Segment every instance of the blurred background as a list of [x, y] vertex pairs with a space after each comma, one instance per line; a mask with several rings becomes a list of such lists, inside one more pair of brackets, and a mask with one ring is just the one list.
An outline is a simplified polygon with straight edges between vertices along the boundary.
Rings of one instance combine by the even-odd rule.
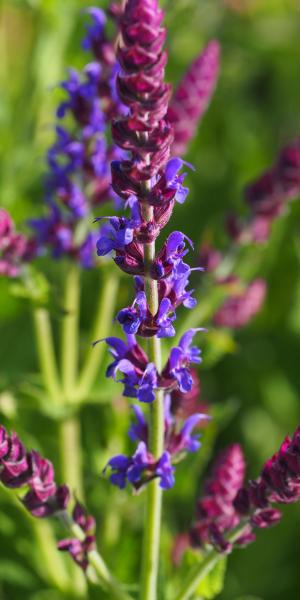
[[[218, 247], [225, 250], [228, 242], [223, 223], [230, 209], [244, 214], [243, 187], [272, 163], [281, 147], [300, 133], [300, 1], [294, 0], [166, 0], [169, 54], [168, 79], [176, 84], [186, 67], [208, 40], [215, 38], [220, 41], [222, 50], [221, 75], [215, 96], [187, 156], [197, 170], [189, 176], [190, 199], [176, 210], [170, 227], [185, 231], [199, 246], [203, 235], [209, 233]], [[248, 476], [256, 476], [264, 460], [275, 451], [286, 433], [292, 433], [300, 421], [300, 277], [300, 206], [297, 200], [289, 205], [284, 215], [275, 222], [269, 242], [252, 250], [242, 263], [243, 274], [264, 277], [268, 285], [267, 299], [261, 312], [249, 325], [237, 333], [212, 331], [205, 346], [201, 376], [201, 398], [214, 407], [217, 419], [198, 458], [192, 457], [177, 470], [177, 486], [166, 494], [164, 543], [167, 555], [175, 534], [188, 528], [193, 517], [196, 495], [201, 486], [201, 474], [210, 458], [210, 447], [217, 449], [234, 441], [242, 444], [249, 464]], [[85, 21], [82, 10], [91, 4], [78, 0], [2, 0], [0, 7], [0, 138], [1, 205], [10, 210], [19, 226], [30, 217], [40, 215], [43, 209], [44, 155], [53, 138], [53, 119], [58, 96], [57, 83], [64, 77], [67, 66], [82, 67], [86, 61], [80, 47]], [[104, 379], [99, 377], [102, 396], [87, 402], [81, 412], [85, 484], [90, 510], [99, 522], [99, 539], [120, 578], [133, 582], [139, 559], [141, 498], [131, 498], [130, 493], [113, 490], [107, 481], [100, 482], [99, 475], [113, 447], [121, 448], [128, 420], [127, 403], [117, 398], [111, 411], [111, 395], [117, 392], [109, 386], [103, 391]], [[0, 416], [9, 428], [16, 429], [28, 445], [38, 447], [52, 459], [59, 470], [55, 417], [29, 393], [27, 383], [36, 376], [37, 366], [28, 311], [24, 301], [11, 297], [7, 282], [2, 278], [0, 287]], [[282, 523], [273, 529], [259, 533], [257, 543], [230, 556], [225, 588], [219, 596], [220, 600], [297, 600], [300, 594], [299, 553], [300, 505], [288, 506]], [[0, 498], [0, 599], [56, 600], [72, 596], [51, 586], [32, 542], [32, 525], [1, 488]], [[93, 309], [97, 273], [85, 273], [83, 284], [82, 344], [88, 343], [88, 316]], [[46, 269], [58, 291], [62, 265], [49, 263]], [[121, 284], [120, 306], [124, 305], [128, 283]], [[161, 570], [167, 577], [171, 567], [166, 558]], [[107, 514], [108, 505], [113, 507], [113, 513]], [[92, 589], [90, 597], [100, 597]]]

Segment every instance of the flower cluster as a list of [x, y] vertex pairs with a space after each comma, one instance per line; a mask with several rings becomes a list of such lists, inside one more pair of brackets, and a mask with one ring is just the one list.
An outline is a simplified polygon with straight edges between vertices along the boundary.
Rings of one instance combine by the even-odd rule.
[[197, 329], [191, 329], [186, 332], [179, 341], [178, 345], [172, 348], [167, 363], [159, 374], [154, 363], [150, 363], [147, 355], [137, 342], [134, 335], [128, 335], [126, 342], [118, 338], [111, 337], [105, 339], [108, 345], [114, 360], [108, 367], [106, 374], [108, 377], [112, 377], [124, 385], [123, 395], [129, 397], [136, 398], [141, 402], [151, 403], [155, 398], [155, 391], [159, 388], [168, 392], [174, 390], [178, 390], [183, 394], [191, 392], [194, 382], [189, 368], [191, 363], [198, 364], [201, 362], [200, 350], [196, 347], [191, 345], [192, 341]]
[[[111, 185], [110, 162], [121, 155], [120, 149], [106, 140], [105, 130], [111, 117], [123, 112], [123, 108], [118, 98], [115, 85], [118, 68], [114, 48], [114, 39], [107, 39], [106, 30], [107, 15], [100, 8], [92, 8], [87, 11], [92, 20], [83, 43], [84, 49], [93, 51], [94, 59], [80, 73], [74, 69], [70, 69], [68, 78], [60, 85], [68, 97], [60, 103], [57, 112], [56, 140], [48, 152], [48, 162], [49, 172], [46, 181], [47, 216], [30, 220], [40, 249], [49, 248], [55, 259], [65, 255], [77, 261], [85, 268], [91, 268], [94, 263], [95, 234], [90, 230], [88, 221], [92, 221], [91, 212], [93, 207], [115, 198]], [[109, 9], [108, 16], [117, 21], [118, 12]], [[73, 119], [74, 127], [70, 131], [63, 123]]]
[[253, 242], [261, 243], [266, 241], [269, 236], [273, 220], [283, 212], [288, 201], [297, 197], [300, 193], [300, 139], [298, 138], [282, 149], [274, 165], [264, 173], [255, 181], [247, 186], [245, 193], [245, 198], [251, 212], [250, 220], [245, 224], [239, 223], [234, 214], [230, 216], [228, 222], [228, 229], [229, 233], [234, 240], [240, 243]]
[[213, 95], [217, 82], [219, 74], [220, 48], [219, 43], [215, 40], [211, 40], [201, 53], [193, 62], [189, 67], [183, 78], [180, 82], [172, 98], [168, 111], [168, 119], [172, 123], [174, 132], [174, 140], [172, 146], [172, 154], [177, 155], [182, 155], [185, 153], [190, 140], [194, 137], [198, 124], [201, 120], [206, 110]]
[[209, 419], [206, 414], [196, 413], [192, 414], [179, 426], [180, 420], [171, 413], [171, 396], [167, 393], [164, 400], [164, 442], [165, 450], [160, 459], [156, 460], [148, 450], [148, 425], [143, 412], [139, 406], [132, 406], [136, 420], [132, 425], [129, 431], [130, 440], [138, 441], [137, 451], [131, 457], [120, 455], [113, 457], [108, 464], [112, 471], [109, 479], [120, 488], [125, 488], [127, 481], [132, 484], [135, 490], [139, 490], [144, 485], [155, 477], [160, 478], [160, 485], [164, 490], [172, 487], [174, 483], [174, 469], [173, 462], [178, 462], [188, 452], [196, 452], [200, 447], [199, 434], [191, 435], [194, 428], [198, 426], [201, 421]]
[[[9, 434], [1, 424], [0, 429], [0, 481], [5, 487], [13, 489], [26, 488], [26, 493], [20, 500], [33, 517], [40, 518], [65, 515], [70, 501], [70, 492], [67, 485], [57, 485], [55, 481], [55, 475], [52, 463], [43, 457], [35, 450], [28, 451], [22, 443], [16, 433]], [[62, 540], [58, 545], [60, 550], [68, 550], [71, 556], [79, 566], [85, 570], [88, 564], [88, 552], [93, 549], [95, 524], [94, 519], [86, 514], [85, 510], [77, 501], [72, 514], [71, 525], [77, 524], [85, 535], [83, 540], [75, 539]]]
[[36, 245], [34, 240], [28, 238], [24, 235], [15, 231], [13, 222], [9, 214], [4, 209], [0, 209], [0, 274], [9, 277], [15, 277], [19, 276], [24, 264], [32, 260], [36, 252]]

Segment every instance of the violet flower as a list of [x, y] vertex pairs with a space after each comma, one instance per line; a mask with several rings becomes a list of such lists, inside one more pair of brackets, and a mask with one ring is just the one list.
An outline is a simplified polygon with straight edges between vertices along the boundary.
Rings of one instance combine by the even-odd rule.
[[[86, 65], [81, 74], [74, 69], [70, 69], [68, 77], [61, 85], [67, 96], [60, 104], [57, 110], [56, 138], [48, 153], [48, 165], [49, 171], [46, 182], [47, 215], [39, 218], [31, 219], [30, 224], [34, 230], [40, 253], [49, 250], [54, 258], [68, 257], [80, 263], [83, 268], [91, 268], [95, 263], [94, 248], [97, 235], [89, 230], [88, 221], [92, 222], [93, 208], [111, 200], [116, 200], [116, 196], [111, 187], [110, 161], [122, 156], [120, 149], [108, 142], [105, 130], [112, 117], [122, 113], [124, 108], [117, 96], [115, 88], [118, 68], [115, 54], [113, 37], [108, 38], [106, 32], [107, 15], [101, 9], [93, 8], [88, 10], [92, 23], [88, 28], [83, 47], [92, 51], [95, 60]], [[64, 123], [71, 117], [75, 126], [70, 131]]]

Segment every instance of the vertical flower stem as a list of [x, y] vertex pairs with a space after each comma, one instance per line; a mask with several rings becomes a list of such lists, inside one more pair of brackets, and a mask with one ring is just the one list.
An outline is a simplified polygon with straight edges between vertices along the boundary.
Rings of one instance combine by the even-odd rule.
[[66, 402], [72, 402], [72, 395], [74, 391], [78, 364], [78, 328], [79, 314], [80, 292], [80, 273], [78, 265], [75, 262], [68, 266], [68, 270], [65, 279], [65, 290], [63, 303], [64, 314], [62, 322], [61, 351], [61, 371], [63, 388]]
[[[155, 600], [157, 597], [157, 582], [159, 559], [162, 503], [162, 489], [160, 488], [158, 479], [154, 479], [147, 487], [143, 548], [140, 600]], [[149, 437], [149, 449], [155, 458], [160, 458], [163, 451], [164, 441], [164, 401], [163, 391], [159, 390], [156, 395], [156, 399], [152, 404], [150, 408]], [[145, 280], [145, 290], [150, 311], [153, 315], [157, 313], [159, 303], [158, 300], [158, 286], [156, 281], [146, 277]], [[155, 364], [159, 373], [162, 367], [161, 350], [160, 339], [155, 336], [149, 340], [149, 360]], [[153, 260], [155, 256], [155, 241], [150, 244], [145, 245], [145, 257], [146, 269]], [[144, 216], [147, 221], [151, 220], [153, 207], [144, 207]]]
[[53, 402], [57, 403], [61, 401], [62, 394], [56, 361], [51, 326], [48, 310], [43, 307], [34, 306], [33, 311], [33, 317], [37, 348], [40, 367], [45, 387]]
[[[100, 283], [99, 297], [96, 315], [93, 327], [91, 341], [95, 341], [104, 338], [108, 335], [113, 318], [118, 291], [119, 279], [116, 273], [103, 274], [104, 280]], [[101, 362], [105, 347], [105, 344], [99, 344], [94, 347], [90, 346], [85, 359], [79, 379], [76, 391], [76, 398], [80, 400], [84, 399], [90, 391], [95, 381], [97, 375], [99, 371]]]
[[[75, 263], [68, 266], [68, 270], [65, 279], [64, 304], [63, 303], [64, 314], [61, 327], [61, 373], [64, 401], [66, 405], [71, 405], [74, 400], [73, 396], [76, 389], [76, 381], [78, 366], [78, 351], [79, 337], [78, 333], [79, 325], [80, 289], [80, 271], [78, 265]], [[81, 453], [80, 424], [76, 415], [72, 415], [65, 418], [59, 425], [60, 429], [59, 434], [62, 477], [78, 495], [82, 500], [83, 496], [83, 490], [81, 470]]]

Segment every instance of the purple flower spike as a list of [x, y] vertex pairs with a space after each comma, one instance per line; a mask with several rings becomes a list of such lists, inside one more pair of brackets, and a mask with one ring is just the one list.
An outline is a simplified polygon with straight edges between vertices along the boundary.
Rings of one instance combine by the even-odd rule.
[[174, 133], [174, 139], [172, 147], [172, 154], [176, 156], [182, 155], [186, 152], [188, 144], [195, 134], [198, 125], [206, 110], [213, 95], [217, 82], [219, 74], [220, 47], [217, 41], [211, 40], [202, 52], [189, 67], [183, 78], [180, 82], [173, 96], [168, 111], [168, 118], [173, 125]]

